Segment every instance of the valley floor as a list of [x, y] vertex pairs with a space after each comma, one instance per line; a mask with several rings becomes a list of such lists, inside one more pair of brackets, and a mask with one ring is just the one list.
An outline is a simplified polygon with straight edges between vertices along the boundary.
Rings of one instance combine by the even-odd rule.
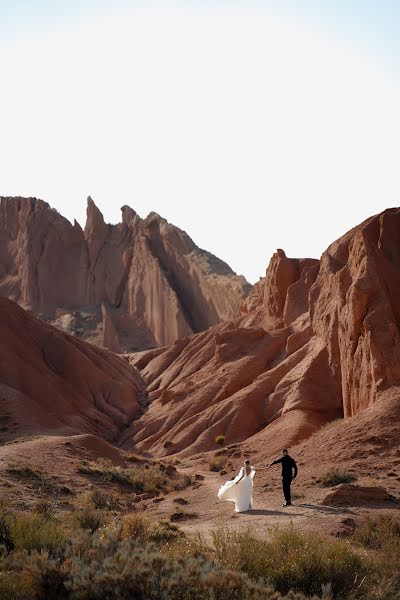
[[[279, 467], [273, 467], [269, 470], [256, 473], [254, 487], [254, 509], [246, 513], [234, 514], [234, 503], [220, 501], [217, 497], [218, 489], [225, 481], [234, 477], [241, 461], [224, 456], [224, 452], [208, 453], [180, 461], [176, 459], [171, 460], [180, 475], [190, 477], [191, 483], [182, 491], [135, 495], [125, 486], [96, 479], [79, 472], [78, 465], [85, 461], [106, 460], [116, 465], [124, 465], [128, 454], [91, 435], [80, 435], [68, 437], [42, 437], [22, 439], [0, 447], [0, 487], [2, 499], [16, 510], [28, 511], [40, 498], [53, 499], [60, 511], [69, 509], [74, 497], [96, 488], [112, 492], [119, 492], [132, 501], [135, 511], [142, 511], [152, 518], [174, 520], [185, 533], [201, 532], [205, 537], [209, 537], [212, 530], [223, 524], [240, 531], [250, 528], [254, 533], [265, 535], [272, 528], [292, 525], [299, 529], [315, 531], [341, 537], [352, 533], [355, 527], [369, 516], [374, 518], [383, 513], [389, 513], [400, 520], [400, 503], [394, 502], [358, 507], [338, 507], [322, 505], [322, 500], [330, 492], [330, 488], [320, 488], [314, 474], [315, 466], [300, 467], [298, 479], [292, 484], [293, 506], [283, 509]], [[393, 472], [386, 473], [359, 465], [357, 484], [384, 486], [394, 498], [400, 498], [400, 482]], [[218, 460], [226, 461], [224, 473], [210, 471], [210, 464]], [[236, 454], [242, 454], [242, 449], [237, 449]]]

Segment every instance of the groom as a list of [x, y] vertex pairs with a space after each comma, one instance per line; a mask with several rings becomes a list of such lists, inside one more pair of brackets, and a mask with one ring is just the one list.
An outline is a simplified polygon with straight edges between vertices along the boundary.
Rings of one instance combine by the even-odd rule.
[[296, 463], [292, 457], [290, 457], [287, 448], [282, 451], [282, 457], [270, 463], [269, 467], [276, 464], [281, 463], [282, 469], [282, 484], [285, 501], [282, 506], [291, 506], [291, 484], [292, 480], [296, 478], [298, 471]]

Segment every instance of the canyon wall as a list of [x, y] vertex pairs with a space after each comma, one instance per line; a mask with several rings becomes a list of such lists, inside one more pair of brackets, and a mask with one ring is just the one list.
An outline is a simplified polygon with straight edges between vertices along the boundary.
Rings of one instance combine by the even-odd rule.
[[202, 331], [224, 320], [237, 316], [240, 312], [240, 304], [252, 287], [243, 278], [236, 275], [225, 263], [209, 253], [198, 248], [186, 233], [170, 224], [153, 212], [144, 221], [129, 206], [122, 207], [122, 222], [116, 225], [106, 224], [101, 213], [90, 197], [88, 201], [86, 225], [84, 231], [76, 221], [73, 225], [43, 201], [34, 199], [0, 197], [0, 296], [7, 297], [54, 325], [90, 342], [107, 347], [117, 352], [138, 350], [172, 343], [181, 337]]

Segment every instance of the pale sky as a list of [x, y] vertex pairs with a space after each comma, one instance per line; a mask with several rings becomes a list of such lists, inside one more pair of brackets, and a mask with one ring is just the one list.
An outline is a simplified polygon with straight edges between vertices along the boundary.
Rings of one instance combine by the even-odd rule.
[[332, 241], [369, 215], [399, 204], [400, 190], [400, 10], [397, 2], [291, 0], [247, 2], [151, 2], [83, 0], [0, 0], [0, 195], [39, 196], [71, 220], [85, 224], [86, 196], [91, 195], [109, 222], [119, 222], [121, 205], [128, 204], [144, 217], [153, 210], [187, 231], [198, 245], [216, 254], [253, 282], [263, 275], [271, 255], [279, 246], [290, 256], [318, 256]]

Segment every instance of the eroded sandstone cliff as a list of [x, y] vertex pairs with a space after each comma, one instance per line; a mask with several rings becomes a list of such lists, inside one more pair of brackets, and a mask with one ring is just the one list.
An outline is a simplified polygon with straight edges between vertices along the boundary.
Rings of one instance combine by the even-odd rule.
[[197, 247], [187, 234], [153, 213], [144, 221], [129, 206], [122, 207], [122, 222], [116, 225], [106, 224], [101, 213], [92, 200], [88, 198], [87, 219], [84, 231], [76, 221], [73, 226], [45, 202], [32, 198], [15, 198], [1, 197], [0, 205], [0, 295], [11, 299], [62, 329], [86, 340], [109, 348], [116, 352], [139, 350], [172, 343], [180, 338], [202, 330], [239, 314], [241, 303], [251, 288], [244, 278], [236, 275], [224, 262]]
[[298, 443], [326, 423], [337, 418], [354, 416], [378, 402], [399, 401], [400, 369], [400, 301], [398, 295], [400, 279], [400, 209], [391, 209], [369, 219], [332, 244], [318, 261], [310, 259], [289, 259], [281, 249], [272, 257], [265, 279], [261, 280], [242, 304], [242, 316], [194, 336], [188, 336], [163, 349], [131, 355], [130, 362], [139, 368], [147, 384], [151, 402], [148, 410], [126, 433], [123, 443], [161, 454], [181, 453], [190, 454], [214, 448], [216, 435], [224, 434], [226, 443], [242, 441], [254, 435], [258, 445], [263, 441], [271, 448]]
[[147, 401], [146, 389], [139, 373], [122, 358], [107, 350], [95, 347], [40, 321], [8, 299], [0, 298], [0, 415], [1, 420], [0, 439], [2, 443], [17, 437], [34, 434], [69, 435], [79, 433], [92, 433], [117, 444], [122, 433], [142, 412]]

